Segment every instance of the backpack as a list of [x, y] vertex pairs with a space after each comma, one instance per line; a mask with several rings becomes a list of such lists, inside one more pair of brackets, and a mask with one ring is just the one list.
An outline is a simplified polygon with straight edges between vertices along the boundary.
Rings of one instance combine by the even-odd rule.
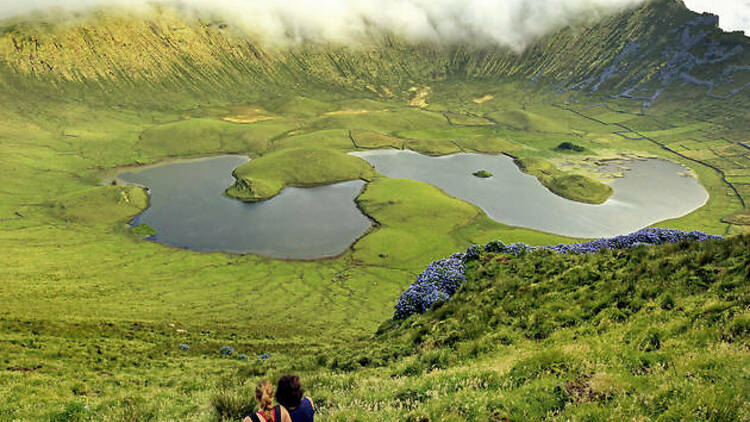
[[[272, 412], [272, 416], [271, 420], [266, 422], [281, 422], [281, 416], [280, 405], [279, 407], [278, 405], [273, 408]], [[256, 411], [256, 413], [250, 414], [250, 418], [252, 422], [262, 422]]]

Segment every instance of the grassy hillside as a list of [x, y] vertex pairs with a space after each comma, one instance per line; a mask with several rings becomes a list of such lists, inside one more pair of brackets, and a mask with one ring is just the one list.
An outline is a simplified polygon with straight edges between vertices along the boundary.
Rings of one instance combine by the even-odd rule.
[[[472, 421], [577, 420], [688, 420], [737, 421], [750, 419], [750, 384], [748, 342], [750, 331], [750, 255], [750, 238], [746, 236], [720, 241], [685, 243], [625, 250], [609, 250], [587, 255], [559, 255], [552, 252], [537, 252], [518, 257], [485, 252], [467, 267], [467, 280], [453, 298], [418, 317], [384, 323], [376, 336], [333, 354], [319, 354], [317, 362], [299, 366], [326, 420], [468, 420]], [[213, 406], [232, 415], [232, 407], [249, 401], [243, 393], [256, 379], [281, 373], [289, 368], [285, 364], [261, 366], [258, 375], [239, 368], [230, 386], [214, 395]]]
[[[489, 46], [411, 44], [383, 33], [359, 49], [334, 44], [266, 48], [230, 19], [186, 14], [166, 7], [144, 14], [121, 13], [115, 9], [68, 17], [35, 15], [0, 21], [0, 313], [0, 420], [209, 420], [240, 416], [251, 403], [252, 383], [290, 370], [301, 373], [325, 420], [720, 420], [748, 420], [747, 270], [750, 149], [746, 147], [750, 118], [748, 38], [719, 31], [711, 17], [695, 15], [675, 0], [654, 0], [615, 16], [566, 28], [542, 38], [520, 55]], [[428, 263], [474, 244], [497, 240], [545, 245], [575, 240], [497, 223], [476, 207], [421, 182], [386, 178], [346, 152], [377, 148], [409, 149], [432, 155], [471, 152], [510, 155], [549, 164], [561, 172], [594, 176], [597, 164], [626, 155], [658, 157], [684, 164], [710, 192], [709, 203], [689, 215], [655, 225], [733, 236], [726, 241], [656, 247], [583, 256], [533, 255], [516, 259], [485, 255], [469, 267], [469, 283], [445, 306], [398, 324], [388, 322], [398, 295]], [[286, 186], [359, 178], [371, 180], [356, 201], [377, 225], [339, 258], [309, 262], [276, 260], [258, 256], [191, 252], [144, 241], [145, 232], [127, 223], [149, 204], [143, 188], [101, 184], [119, 170], [180, 158], [241, 153], [253, 159], [236, 174], [252, 186], [265, 186], [252, 194], [265, 199]], [[582, 147], [578, 153], [557, 148], [565, 142]]]
[[[384, 34], [361, 48], [331, 45], [307, 45], [284, 49], [265, 47], [252, 36], [252, 30], [225, 18], [190, 16], [166, 7], [154, 10], [155, 15], [129, 14], [115, 8], [90, 15], [71, 16], [63, 23], [51, 16], [5, 21], [0, 28], [0, 56], [5, 80], [23, 84], [50, 83], [59, 89], [79, 89], [81, 84], [104, 95], [119, 90], [121, 102], [149, 102], [149, 98], [138, 98], [138, 92], [181, 86], [180, 97], [188, 95], [198, 98], [231, 99], [246, 96], [242, 86], [330, 86], [400, 98], [412, 97], [415, 88], [444, 80], [530, 78], [562, 91], [577, 90], [625, 92], [631, 97], [639, 97], [663, 84], [683, 83], [680, 72], [686, 72], [698, 79], [707, 74], [718, 76], [730, 66], [746, 64], [747, 56], [741, 49], [747, 42], [744, 37], [721, 33], [713, 18], [689, 12], [679, 0], [651, 0], [640, 7], [597, 21], [579, 24], [544, 37], [520, 55], [499, 48], [452, 45], [411, 44]], [[745, 78], [741, 69], [733, 69], [720, 76], [713, 91], [720, 94], [740, 87]], [[686, 54], [695, 55], [696, 60], [683, 60]]]

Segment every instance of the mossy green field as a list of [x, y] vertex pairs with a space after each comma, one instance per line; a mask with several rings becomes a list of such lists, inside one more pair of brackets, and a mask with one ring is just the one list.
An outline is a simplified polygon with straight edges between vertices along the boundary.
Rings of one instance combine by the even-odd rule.
[[[625, 44], [627, 37], [608, 36], [612, 21], [650, 37], [657, 19], [693, 19], [692, 15], [663, 0], [664, 11], [647, 5], [579, 33], [570, 28], [541, 41], [521, 57], [457, 47], [449, 52], [391, 41], [362, 54], [346, 48], [318, 47], [309, 53], [258, 51], [239, 30], [193, 20], [167, 9], [148, 19], [102, 13], [64, 25], [34, 22], [0, 23], [0, 395], [0, 420], [236, 420], [251, 407], [254, 382], [288, 372], [299, 372], [325, 420], [716, 420], [749, 420], [747, 224], [749, 149], [745, 147], [750, 100], [745, 92], [722, 101], [707, 97], [699, 85], [670, 90], [645, 113], [629, 99], [613, 97], [620, 83], [613, 80], [602, 92], [553, 90], [560, 75], [583, 74], [612, 61], [609, 50]], [[583, 202], [602, 203], [611, 193], [588, 167], [623, 155], [657, 157], [685, 164], [711, 195], [706, 205], [690, 214], [655, 226], [722, 234], [731, 239], [702, 245], [675, 245], [577, 257], [531, 256], [508, 262], [486, 255], [472, 267], [466, 287], [446, 305], [398, 325], [390, 321], [397, 296], [427, 264], [470, 246], [494, 240], [544, 245], [576, 240], [497, 223], [477, 207], [422, 182], [387, 178], [350, 152], [384, 148], [409, 149], [432, 156], [468, 152], [509, 155], [538, 166], [531, 172], [557, 194]], [[373, 228], [338, 258], [293, 262], [250, 255], [193, 252], [146, 241], [146, 232], [127, 223], [149, 205], [143, 188], [101, 183], [124, 168], [226, 153], [246, 154], [252, 160], [234, 172], [238, 182], [226, 193], [247, 201], [268, 200], [287, 186], [311, 186], [361, 178], [369, 182], [355, 202], [374, 222]], [[564, 55], [585, 39], [602, 45], [595, 61]], [[551, 65], [538, 83], [531, 80], [540, 51], [548, 51]], [[560, 151], [563, 141], [582, 147], [583, 151]], [[237, 350], [231, 358], [218, 353], [224, 344]], [[261, 364], [254, 357], [265, 351], [273, 357]], [[426, 92], [423, 105], [413, 103], [418, 92]], [[606, 93], [609, 105], [592, 107]], [[138, 40], [126, 47], [112, 40]]]

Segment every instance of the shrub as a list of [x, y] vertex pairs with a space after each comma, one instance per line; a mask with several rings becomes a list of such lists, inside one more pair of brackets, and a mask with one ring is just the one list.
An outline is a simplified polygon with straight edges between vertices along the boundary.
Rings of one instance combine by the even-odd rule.
[[214, 394], [211, 398], [210, 403], [211, 407], [215, 410], [220, 420], [239, 420], [244, 417], [253, 413], [255, 410], [256, 405], [253, 392], [246, 390], [237, 391], [229, 390], [222, 390]]
[[585, 148], [581, 146], [568, 141], [567, 141], [560, 143], [556, 148], [557, 150], [564, 151], [582, 152], [585, 151]]
[[431, 263], [424, 272], [418, 275], [416, 282], [410, 286], [400, 297], [395, 307], [394, 319], [404, 319], [416, 313], [422, 313], [436, 304], [448, 300], [453, 293], [458, 289], [465, 280], [464, 275], [464, 254], [455, 254], [448, 258]]
[[645, 352], [649, 352], [661, 349], [661, 337], [660, 333], [654, 330], [649, 330], [641, 340], [638, 345], [638, 349]]
[[158, 405], [149, 400], [144, 399], [140, 397], [127, 397], [119, 402], [116, 406], [119, 410], [116, 420], [126, 422], [143, 422], [154, 421], [158, 419], [158, 416], [153, 407]]
[[493, 241], [488, 243], [484, 246], [484, 250], [485, 252], [494, 253], [500, 253], [505, 251], [506, 246], [503, 242], [498, 240], [499, 241]]
[[723, 337], [725, 341], [730, 342], [741, 340], [747, 341], [750, 336], [750, 314], [741, 314], [737, 316], [729, 323], [724, 331]]
[[65, 408], [61, 411], [52, 415], [49, 420], [52, 422], [74, 422], [91, 420], [91, 415], [89, 415], [88, 406], [81, 402], [75, 401], [67, 404]]
[[675, 304], [674, 299], [670, 294], [666, 294], [662, 299], [660, 305], [661, 308], [665, 310], [670, 310], [674, 308]]

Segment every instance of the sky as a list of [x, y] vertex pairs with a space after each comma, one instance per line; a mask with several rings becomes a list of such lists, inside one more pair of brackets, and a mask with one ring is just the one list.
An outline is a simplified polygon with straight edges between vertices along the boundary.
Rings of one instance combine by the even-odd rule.
[[720, 26], [725, 30], [732, 31], [741, 30], [750, 35], [750, 0], [684, 0], [686, 5], [692, 10], [699, 12], [709, 12], [720, 16]]

